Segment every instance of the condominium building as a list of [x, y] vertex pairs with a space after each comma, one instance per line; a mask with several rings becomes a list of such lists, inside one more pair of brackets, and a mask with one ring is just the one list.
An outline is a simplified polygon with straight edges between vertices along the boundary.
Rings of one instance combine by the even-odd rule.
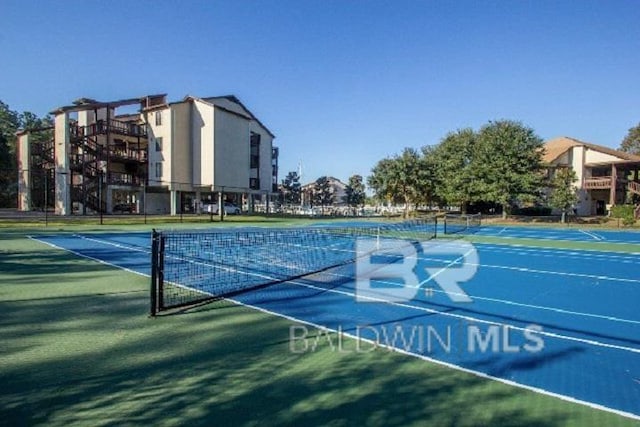
[[570, 168], [575, 171], [577, 178], [576, 186], [579, 198], [576, 207], [577, 214], [583, 216], [607, 214], [611, 206], [624, 203], [635, 195], [640, 195], [640, 156], [567, 137], [560, 137], [548, 141], [544, 144], [545, 150], [543, 159], [549, 167], [549, 173], [553, 175], [555, 168]]
[[51, 204], [59, 215], [125, 212], [175, 214], [186, 212], [199, 212], [205, 203], [215, 203], [220, 199], [235, 203], [251, 211], [255, 202], [268, 203], [277, 190], [278, 150], [273, 144], [274, 134], [233, 95], [204, 98], [189, 96], [178, 102], [167, 102], [164, 94], [109, 102], [100, 102], [85, 98], [51, 112], [55, 118], [53, 128], [18, 132], [19, 209], [27, 211]]
[[[345, 192], [347, 185], [335, 177], [328, 176], [326, 177], [332, 196], [332, 206], [343, 206], [347, 203], [344, 202]], [[314, 206], [314, 194], [316, 191], [316, 187], [317, 181], [314, 181], [301, 186], [301, 196], [303, 205]]]

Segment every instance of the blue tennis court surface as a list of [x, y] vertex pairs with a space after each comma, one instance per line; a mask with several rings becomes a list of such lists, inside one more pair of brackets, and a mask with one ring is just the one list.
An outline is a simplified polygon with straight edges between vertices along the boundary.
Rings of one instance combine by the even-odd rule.
[[[475, 235], [505, 237], [505, 244], [473, 243], [476, 258], [460, 257], [461, 250], [467, 253], [468, 243], [460, 241], [434, 241], [440, 250], [417, 251], [415, 271], [418, 283], [413, 297], [404, 301], [357, 300], [358, 291], [352, 266], [344, 266], [336, 270], [275, 285], [235, 296], [234, 301], [312, 325], [365, 339], [370, 347], [376, 344], [393, 347], [403, 352], [520, 386], [640, 419], [640, 233], [616, 231], [484, 226]], [[111, 233], [41, 236], [36, 239], [86, 257], [143, 274], [150, 274], [150, 233]], [[474, 275], [460, 286], [472, 301], [467, 303], [454, 302], [438, 283], [437, 276], [461, 267], [463, 263], [472, 264]], [[593, 242], [593, 250], [561, 249], [520, 245], [517, 238]], [[290, 343], [292, 351], [310, 351], [315, 343], [306, 339], [302, 328]], [[598, 250], [599, 243], [639, 244], [637, 252]], [[319, 344], [328, 345], [329, 337]]]

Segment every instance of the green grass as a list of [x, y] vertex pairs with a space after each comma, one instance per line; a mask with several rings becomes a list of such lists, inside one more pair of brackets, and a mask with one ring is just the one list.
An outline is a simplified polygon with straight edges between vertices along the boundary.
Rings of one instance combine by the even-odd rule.
[[46, 224], [42, 216], [34, 218], [24, 217], [16, 219], [0, 219], [0, 229], [11, 230], [21, 229], [30, 230], [34, 229], [51, 230], [93, 230], [100, 231], [114, 227], [118, 229], [149, 229], [156, 226], [168, 228], [195, 227], [205, 227], [251, 225], [287, 225], [314, 221], [311, 219], [304, 219], [269, 216], [246, 215], [240, 216], [228, 216], [221, 222], [215, 215], [212, 222], [208, 215], [185, 215], [181, 218], [180, 216], [148, 216], [145, 221], [144, 216], [133, 216], [105, 215], [101, 225], [99, 217], [88, 216], [84, 217], [61, 217], [51, 215]]
[[[368, 353], [336, 352], [323, 340], [316, 351], [296, 354], [288, 350], [290, 321], [226, 302], [212, 303], [187, 312], [153, 319], [148, 317], [148, 279], [83, 259], [25, 238], [22, 231], [8, 228], [0, 233], [0, 419], [6, 425], [245, 425], [249, 426], [278, 425], [551, 425], [634, 425], [629, 419], [446, 368], [425, 361], [380, 349]], [[110, 229], [129, 230], [129, 225]], [[353, 349], [352, 340], [344, 346]]]

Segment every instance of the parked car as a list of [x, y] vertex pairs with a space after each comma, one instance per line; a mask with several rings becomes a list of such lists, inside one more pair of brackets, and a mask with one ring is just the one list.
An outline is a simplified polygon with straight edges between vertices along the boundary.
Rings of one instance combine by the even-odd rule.
[[113, 213], [118, 213], [116, 212], [125, 213], [132, 213], [136, 210], [134, 204], [128, 203], [123, 203], [121, 204], [116, 204], [113, 208]]
[[[241, 213], [240, 207], [228, 202], [224, 202], [224, 213], [226, 214], [237, 215]], [[205, 206], [205, 212], [216, 214], [219, 214], [218, 204], [210, 204]]]

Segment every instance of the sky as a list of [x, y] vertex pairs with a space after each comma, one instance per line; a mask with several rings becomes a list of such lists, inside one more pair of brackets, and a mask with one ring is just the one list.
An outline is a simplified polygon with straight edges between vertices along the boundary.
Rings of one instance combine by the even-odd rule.
[[41, 116], [80, 97], [108, 101], [166, 92], [170, 101], [177, 101], [188, 95], [203, 97], [234, 94], [276, 135], [275, 145], [280, 146], [280, 179], [302, 164], [303, 184], [326, 174], [346, 181], [353, 173], [368, 176], [376, 162], [405, 148], [437, 144], [448, 132], [467, 127], [478, 129], [491, 120], [508, 119], [522, 122], [544, 140], [564, 135], [616, 149], [630, 128], [640, 123], [640, 1], [607, 0], [404, 1], [297, 0], [223, 1], [74, 1], [0, 0], [0, 99], [13, 110], [33, 112]]

